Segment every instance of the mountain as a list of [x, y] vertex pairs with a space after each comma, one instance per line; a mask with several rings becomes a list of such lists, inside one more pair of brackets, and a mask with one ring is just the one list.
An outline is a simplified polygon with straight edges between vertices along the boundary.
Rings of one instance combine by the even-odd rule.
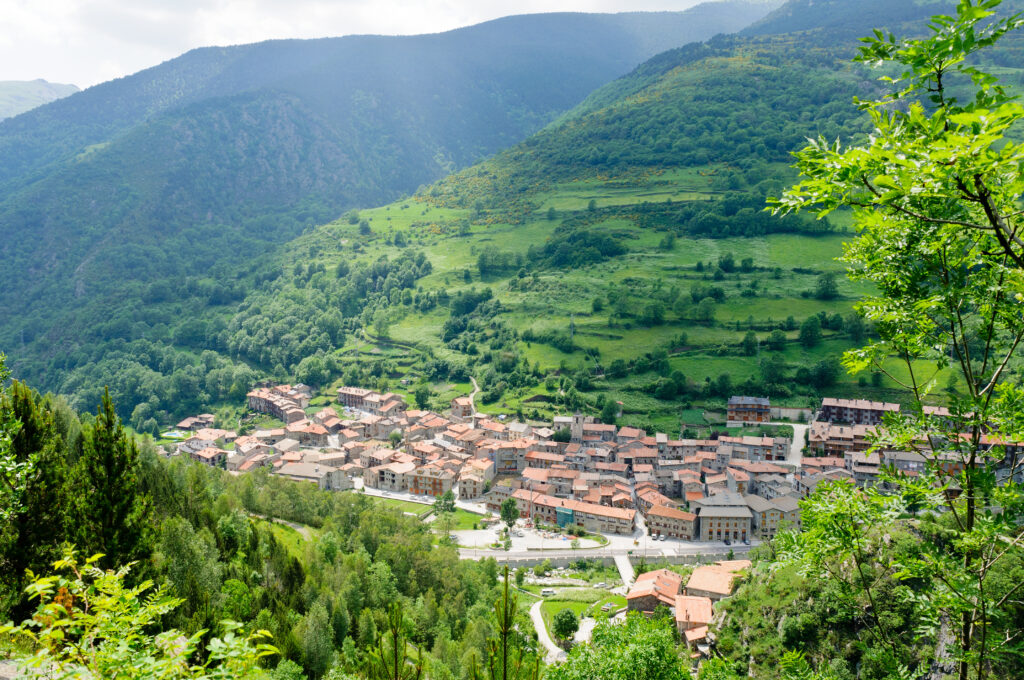
[[921, 21], [932, 15], [950, 12], [954, 3], [943, 0], [860, 0], [853, 2], [846, 0], [789, 0], [763, 18], [740, 31], [741, 35], [765, 35], [814, 30], [828, 30], [834, 35], [841, 35], [856, 38], [869, 33], [872, 29], [894, 27], [901, 23]]
[[405, 37], [362, 36], [199, 49], [135, 75], [112, 81], [0, 123], [0, 259], [0, 303], [5, 310], [0, 339], [18, 373], [44, 388], [59, 388], [66, 368], [96, 361], [106, 343], [158, 336], [205, 308], [237, 301], [259, 269], [258, 259], [308, 227], [331, 220], [349, 207], [383, 203], [519, 141], [580, 101], [588, 92], [664, 48], [740, 28], [770, 11], [771, 3], [723, 2], [674, 13], [598, 15], [550, 14], [512, 17], [441, 34]]
[[79, 91], [78, 87], [72, 84], [51, 83], [42, 79], [37, 79], [32, 81], [0, 81], [0, 120], [15, 116], [47, 103], [70, 95]]
[[[766, 199], [794, 180], [790, 154], [815, 135], [850, 141], [870, 128], [853, 97], [876, 97], [884, 85], [868, 67], [850, 62], [859, 44], [844, 26], [830, 25], [808, 32], [716, 37], [659, 54], [624, 76], [598, 89], [579, 105], [527, 140], [404, 199], [307, 232], [281, 250], [274, 276], [249, 293], [225, 325], [218, 350], [268, 373], [325, 386], [337, 381], [394, 388], [426, 378], [440, 400], [451, 398], [471, 374], [482, 388], [476, 404], [489, 412], [544, 416], [577, 409], [596, 415], [609, 398], [623, 406], [622, 422], [665, 430], [710, 425], [704, 414], [719, 411], [730, 394], [770, 395], [774, 403], [804, 407], [825, 395], [898, 400], [898, 386], [883, 376], [853, 378], [842, 372], [836, 360], [868, 332], [852, 306], [867, 289], [843, 277], [842, 243], [849, 238], [850, 216], [776, 218], [765, 212]], [[904, 33], [920, 28], [895, 2], [892, 15], [878, 11], [876, 22]], [[1012, 62], [1013, 41], [990, 55], [997, 62]], [[1024, 71], [1004, 64], [1000, 76], [1014, 85]]]

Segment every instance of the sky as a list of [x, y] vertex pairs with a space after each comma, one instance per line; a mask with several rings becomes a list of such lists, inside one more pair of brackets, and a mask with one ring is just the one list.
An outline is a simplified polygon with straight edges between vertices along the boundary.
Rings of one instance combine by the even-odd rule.
[[508, 15], [558, 11], [608, 12], [681, 10], [697, 4], [698, 0], [373, 0], [0, 0], [0, 81], [44, 79], [54, 82], [71, 83], [83, 88], [154, 66], [196, 47], [250, 43], [277, 38], [314, 38], [368, 33], [394, 35], [440, 32]]

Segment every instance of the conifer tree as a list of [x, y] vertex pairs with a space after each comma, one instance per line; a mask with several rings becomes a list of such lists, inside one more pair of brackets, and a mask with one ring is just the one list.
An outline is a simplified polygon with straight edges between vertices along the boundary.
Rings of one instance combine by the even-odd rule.
[[82, 453], [76, 472], [76, 523], [78, 534], [76, 543], [83, 552], [104, 554], [103, 566], [122, 565], [145, 557], [148, 553], [150, 502], [140, 485], [139, 474], [140, 464], [138, 446], [126, 433], [110, 399], [109, 390], [105, 391], [95, 422], [86, 429]]
[[27, 615], [29, 611], [22, 592], [27, 568], [37, 572], [48, 570], [53, 561], [61, 557], [61, 545], [67, 538], [70, 469], [66, 448], [56, 429], [53, 414], [29, 388], [22, 383], [13, 382], [0, 407], [21, 424], [11, 443], [11, 452], [17, 461], [36, 461], [27, 474], [20, 508], [14, 512], [0, 537], [0, 571], [3, 575], [2, 586], [16, 616]]

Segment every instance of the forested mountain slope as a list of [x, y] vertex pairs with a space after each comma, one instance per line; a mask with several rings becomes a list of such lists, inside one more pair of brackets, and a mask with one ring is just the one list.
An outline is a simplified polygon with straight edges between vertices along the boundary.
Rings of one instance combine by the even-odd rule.
[[79, 91], [78, 87], [72, 84], [51, 83], [45, 80], [38, 79], [31, 81], [0, 81], [0, 120], [17, 115], [60, 98], [68, 96]]
[[379, 204], [518, 141], [582, 99], [588, 92], [663, 48], [742, 27], [768, 12], [771, 3], [725, 2], [676, 13], [603, 15], [557, 14], [512, 17], [442, 34], [406, 37], [359, 36], [307, 41], [277, 41], [236, 47], [198, 49], [159, 66], [94, 88], [0, 123], [0, 260], [0, 301], [6, 312], [0, 324], [0, 346], [8, 351], [17, 374], [44, 388], [64, 389], [65, 370], [103, 359], [111, 347], [140, 338], [181, 345], [174, 328], [239, 299], [261, 267], [258, 258], [312, 225], [332, 219], [350, 206]]
[[[879, 93], [876, 75], [850, 61], [859, 43], [830, 27], [799, 34], [726, 36], [662, 53], [589, 97], [581, 105], [529, 139], [483, 163], [447, 177], [416, 196], [312, 231], [289, 246], [280, 264], [282, 275], [247, 297], [223, 334], [226, 352], [271, 370], [297, 368], [299, 379], [323, 385], [342, 375], [348, 383], [426, 379], [440, 394], [473, 373], [484, 390], [476, 402], [493, 411], [543, 415], [578, 407], [595, 414], [610, 399], [622, 403], [626, 422], [667, 428], [704, 423], [703, 414], [734, 393], [769, 394], [774, 402], [805, 406], [825, 394], [896, 399], [895, 385], [881, 375], [850, 378], [838, 367], [838, 356], [870, 332], [851, 309], [864, 287], [845, 280], [838, 261], [849, 224], [846, 214], [819, 222], [807, 217], [779, 219], [764, 212], [765, 200], [790, 182], [789, 155], [811, 136], [850, 139], [868, 130], [852, 99]], [[383, 280], [353, 307], [335, 302], [354, 300], [352, 272], [398, 254], [428, 261], [407, 284]], [[347, 335], [340, 351], [324, 340], [313, 357], [300, 346], [308, 332], [285, 337], [282, 332], [333, 308], [340, 309]], [[924, 25], [905, 21], [905, 7], [896, 2], [893, 15], [876, 14], [877, 24], [908, 32]], [[1007, 40], [991, 58], [1011, 61], [1021, 42]], [[1020, 70], [1004, 68], [1005, 82], [1019, 84]]]

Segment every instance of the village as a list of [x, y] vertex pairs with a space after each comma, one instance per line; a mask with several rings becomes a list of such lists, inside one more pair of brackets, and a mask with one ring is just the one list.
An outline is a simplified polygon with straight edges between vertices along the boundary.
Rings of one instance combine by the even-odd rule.
[[[478, 412], [471, 397], [454, 398], [446, 415], [410, 408], [402, 396], [347, 385], [336, 390], [334, 407], [310, 408], [313, 391], [305, 385], [261, 384], [247, 394], [248, 408], [284, 423], [283, 427], [256, 430], [246, 435], [215, 428], [213, 414], [200, 414], [177, 424], [182, 436], [175, 453], [238, 475], [261, 467], [283, 478], [312, 483], [327, 491], [359, 490], [372, 494], [432, 501], [449, 493], [463, 506], [492, 515], [481, 523], [493, 528], [464, 532], [467, 538], [484, 535], [485, 548], [510, 550], [514, 535], [517, 549], [538, 550], [519, 530], [507, 532], [503, 547], [498, 541], [502, 505], [513, 500], [522, 524], [536, 528], [548, 527], [580, 536], [595, 536], [619, 549], [667, 542], [692, 555], [720, 555], [727, 545], [741, 552], [787, 528], [801, 526], [799, 501], [827, 480], [846, 480], [860, 486], [874, 485], [885, 466], [912, 476], [925, 471], [925, 455], [914, 451], [869, 451], [872, 433], [886, 414], [901, 411], [898, 404], [826, 397], [807, 424], [793, 424], [801, 438], [719, 435], [711, 439], [672, 439], [666, 434], [601, 423], [585, 415], [559, 416], [544, 425], [510, 422]], [[630, 565], [625, 573], [627, 609], [651, 612], [660, 605], [672, 611], [680, 635], [697, 655], [703, 651], [715, 603], [731, 594], [750, 561], [733, 559], [697, 566], [687, 579], [667, 568], [648, 571], [633, 579]], [[727, 423], [734, 427], [765, 425], [803, 412], [773, 408], [768, 399], [737, 396], [728, 401]], [[1010, 460], [1022, 445], [985, 441], [985, 446], [1003, 445]], [[929, 417], [949, 418], [944, 408], [929, 408]], [[468, 551], [466, 557], [482, 555], [482, 551]], [[960, 463], [950, 457], [950, 471]]]

